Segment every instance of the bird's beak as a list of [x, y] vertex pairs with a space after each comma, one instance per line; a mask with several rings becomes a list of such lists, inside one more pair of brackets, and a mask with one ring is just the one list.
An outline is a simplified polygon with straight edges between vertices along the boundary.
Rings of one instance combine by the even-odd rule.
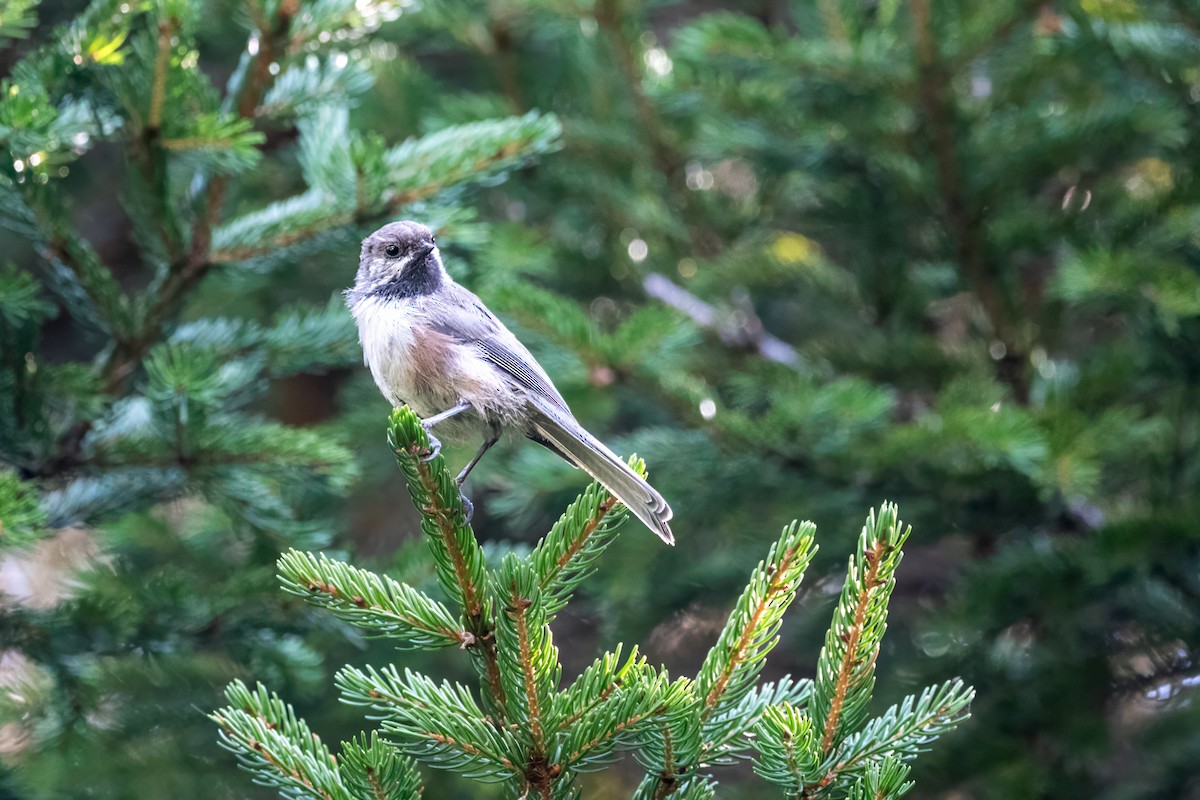
[[435, 250], [437, 249], [435, 244], [431, 244], [423, 249], [420, 255], [422, 259], [426, 257]]

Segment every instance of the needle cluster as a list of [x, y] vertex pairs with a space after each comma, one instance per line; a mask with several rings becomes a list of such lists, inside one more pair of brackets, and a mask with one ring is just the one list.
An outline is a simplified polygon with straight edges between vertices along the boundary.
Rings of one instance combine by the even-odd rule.
[[[897, 797], [908, 789], [907, 765], [923, 747], [965, 718], [973, 692], [956, 680], [906, 699], [870, 720], [867, 712], [891, 586], [906, 532], [890, 503], [868, 516], [813, 679], [759, 682], [761, 670], [814, 553], [815, 525], [792, 522], [759, 564], [695, 677], [673, 677], [632, 648], [626, 656], [621, 645], [601, 655], [574, 680], [566, 680], [550, 625], [615, 537], [627, 513], [598, 483], [588, 487], [529, 554], [508, 553], [493, 567], [465, 515], [457, 486], [441, 454], [427, 461], [431, 445], [418, 417], [406, 407], [391, 415], [387, 437], [417, 509], [444, 602], [412, 586], [321, 555], [291, 550], [277, 564], [284, 588], [375, 636], [390, 639], [402, 650], [454, 649], [468, 652], [480, 677], [477, 687], [436, 679], [400, 666], [346, 666], [336, 675], [343, 702], [363, 707], [379, 727], [334, 757], [280, 699], [263, 689], [231, 684], [228, 706], [212, 714], [224, 742], [259, 779], [290, 797], [370, 797], [406, 800], [419, 796], [418, 763], [451, 771], [471, 780], [504, 784], [508, 797], [577, 798], [580, 775], [611, 763], [621, 751], [631, 752], [646, 771], [634, 798], [708, 798], [717, 786], [714, 768], [752, 758], [758, 774], [793, 797]], [[628, 463], [644, 475], [645, 463], [633, 456]]]

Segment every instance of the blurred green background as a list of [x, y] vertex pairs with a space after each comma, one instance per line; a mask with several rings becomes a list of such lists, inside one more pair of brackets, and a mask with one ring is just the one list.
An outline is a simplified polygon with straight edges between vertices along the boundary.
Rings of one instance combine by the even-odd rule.
[[[383, 437], [387, 406], [371, 382], [338, 293], [352, 283], [360, 237], [388, 218], [415, 217], [435, 225], [451, 274], [482, 296], [543, 362], [581, 421], [619, 453], [639, 452], [676, 512], [674, 549], [631, 524], [554, 632], [569, 673], [620, 640], [676, 671], [694, 672], [753, 566], [789, 519], [814, 519], [823, 551], [768, 663], [767, 676], [810, 674], [864, 512], [886, 497], [913, 526], [880, 662], [879, 704], [956, 674], [978, 689], [972, 720], [916, 763], [914, 796], [956, 798], [1200, 798], [1200, 501], [1200, 4], [1192, 0], [745, 0], [514, 0], [344, 4], [334, 35], [281, 57], [284, 77], [308, 59], [360, 69], [358, 81], [317, 86], [307, 102], [351, 105], [347, 135], [390, 142], [535, 110], [556, 115], [563, 128], [504, 171], [473, 175], [323, 227], [335, 208], [258, 235], [262, 248], [209, 269], [136, 348], [87, 319], [59, 268], [80, 236], [128, 296], [155, 295], [164, 258], [143, 230], [153, 218], [134, 135], [86, 137], [39, 188], [8, 83], [0, 130], [5, 145], [1, 292], [0, 471], [7, 517], [0, 528], [0, 798], [259, 797], [205, 719], [229, 678], [260, 679], [282, 694], [330, 741], [363, 728], [360, 714], [337, 703], [331, 673], [345, 663], [412, 663], [441, 676], [470, 677], [461, 659], [395, 653], [280, 593], [272, 562], [288, 546], [326, 550], [417, 584], [430, 583], [429, 559]], [[499, 549], [536, 542], [585, 481], [541, 447], [513, 441], [489, 454], [469, 483], [478, 535]], [[230, 220], [312, 186], [304, 143], [340, 136], [337, 126], [299, 102], [292, 115], [253, 114], [263, 156], [225, 167], [220, 220]], [[188, 14], [197, 73], [221, 88], [247, 52], [247, 36], [279, 5], [199, 0], [139, 7], [110, 76], [154, 63], [155, 20]], [[22, 57], [54, 43], [84, 4], [47, 0], [0, 57], [9, 78]], [[121, 92], [49, 70], [50, 100]], [[768, 796], [746, 769], [721, 771], [723, 797]], [[484, 797], [487, 789], [430, 773], [428, 797]], [[635, 776], [617, 769], [587, 787], [586, 797], [626, 797]], [[22, 227], [26, 208], [47, 208], [62, 236], [35, 237]], [[315, 230], [298, 244], [285, 238], [291, 224]], [[130, 77], [131, 109], [146, 95]], [[475, 443], [451, 451], [462, 464]]]

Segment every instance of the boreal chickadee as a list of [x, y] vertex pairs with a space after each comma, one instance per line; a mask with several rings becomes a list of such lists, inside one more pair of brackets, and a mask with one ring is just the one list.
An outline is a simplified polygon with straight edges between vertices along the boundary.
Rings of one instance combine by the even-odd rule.
[[[387, 224], [364, 239], [355, 284], [344, 295], [356, 322], [365, 359], [380, 390], [393, 405], [408, 404], [421, 416], [427, 432], [435, 426], [444, 436], [461, 438], [477, 432], [483, 436], [483, 445], [457, 477], [459, 486], [504, 431], [515, 431], [541, 444], [597, 480], [666, 543], [675, 544], [669, 523], [673, 513], [661, 495], [617, 456], [580, 425], [542, 367], [498, 318], [470, 291], [456, 283], [445, 270], [433, 234], [428, 227], [408, 220]], [[441, 444], [431, 435], [435, 455]]]

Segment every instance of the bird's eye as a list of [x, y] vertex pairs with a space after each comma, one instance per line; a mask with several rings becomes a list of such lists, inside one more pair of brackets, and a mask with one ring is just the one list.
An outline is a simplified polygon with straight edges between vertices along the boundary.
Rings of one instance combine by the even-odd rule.
[[395, 244], [388, 244], [385, 248], [385, 252], [387, 256], [391, 258], [397, 258], [400, 254], [400, 247]]

